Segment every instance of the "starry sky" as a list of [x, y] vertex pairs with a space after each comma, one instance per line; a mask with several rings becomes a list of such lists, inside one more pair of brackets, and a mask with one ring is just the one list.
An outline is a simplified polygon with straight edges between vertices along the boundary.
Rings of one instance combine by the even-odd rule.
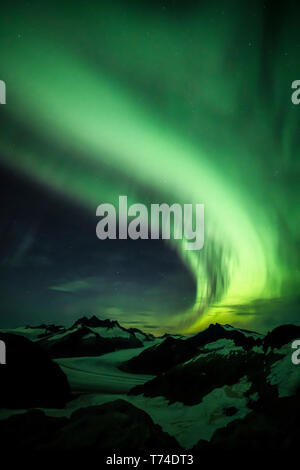
[[[198, 331], [212, 322], [226, 323], [264, 331], [279, 324], [299, 321], [299, 143], [300, 107], [291, 103], [291, 83], [300, 77], [300, 2], [242, 1], [97, 1], [79, 2], [3, 2], [0, 23], [1, 78], [7, 85], [7, 105], [0, 105], [0, 181], [1, 201], [0, 256], [1, 326], [48, 323], [70, 324], [80, 316], [92, 314], [117, 320], [125, 326], [135, 326], [154, 333]], [[127, 195], [130, 203], [205, 203], [205, 242], [202, 251], [186, 251], [184, 240], [99, 240], [96, 236], [96, 207], [103, 202], [117, 204], [119, 195]]]

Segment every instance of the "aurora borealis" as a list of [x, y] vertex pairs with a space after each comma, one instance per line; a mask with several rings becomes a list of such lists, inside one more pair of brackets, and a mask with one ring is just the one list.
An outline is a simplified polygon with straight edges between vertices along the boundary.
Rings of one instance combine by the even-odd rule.
[[[170, 331], [197, 331], [212, 322], [261, 329], [298, 320], [299, 266], [299, 140], [300, 108], [291, 103], [291, 83], [300, 77], [299, 5], [292, 1], [270, 6], [272, 2], [172, 2], [79, 2], [72, 4], [65, 2], [23, 2], [5, 5], [0, 27], [1, 77], [7, 85], [7, 104], [0, 107], [0, 161], [3, 168], [2, 203], [4, 200], [1, 257], [3, 305], [6, 324], [15, 316], [27, 323], [55, 319], [63, 323], [86, 309], [157, 332]], [[126, 194], [132, 203], [205, 203], [205, 244], [201, 252], [187, 252], [183, 242], [113, 242], [100, 246], [95, 234], [97, 206], [102, 202], [116, 203], [120, 194]], [[40, 219], [46, 207], [51, 214], [43, 226], [47, 234], [40, 230]], [[11, 240], [11, 224], [15, 224], [23, 232]], [[34, 287], [40, 277], [45, 280], [39, 294]], [[27, 295], [20, 286], [31, 284]], [[122, 272], [122, 262], [133, 271]], [[27, 258], [25, 272], [21, 265]], [[140, 277], [141, 262], [144, 276]]]

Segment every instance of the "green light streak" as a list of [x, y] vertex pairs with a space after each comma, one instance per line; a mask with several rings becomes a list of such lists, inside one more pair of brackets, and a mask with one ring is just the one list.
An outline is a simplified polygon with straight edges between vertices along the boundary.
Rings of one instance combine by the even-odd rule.
[[[191, 311], [174, 318], [174, 327], [181, 326], [182, 330], [195, 330], [205, 326], [212, 321], [228, 322], [235, 321], [231, 306], [248, 303], [257, 298], [272, 298], [280, 295], [282, 284], [289, 276], [279, 256], [276, 223], [268, 205], [261, 207], [261, 195], [256, 193], [256, 188], [237, 184], [236, 166], [240, 159], [256, 162], [255, 149], [242, 147], [240, 137], [232, 133], [235, 143], [231, 148], [233, 155], [226, 149], [218, 148], [219, 158], [215, 160], [205, 144], [188, 137], [185, 132], [165, 120], [121, 82], [111, 78], [101, 70], [90, 67], [88, 63], [40, 30], [32, 36], [28, 19], [28, 36], [23, 39], [22, 46], [8, 49], [3, 57], [4, 75], [10, 90], [9, 113], [20, 119], [52, 147], [63, 147], [67, 149], [66, 155], [60, 159], [54, 155], [45, 155], [40, 149], [11, 147], [10, 142], [3, 137], [1, 147], [3, 161], [28, 175], [96, 210], [97, 205], [103, 201], [117, 204], [118, 194], [127, 194], [132, 202], [144, 202], [138, 198], [145, 188], [152, 188], [161, 198], [161, 202], [205, 203], [206, 237], [203, 252], [186, 252], [183, 242], [171, 242], [194, 275], [197, 282], [197, 292], [194, 307]], [[222, 115], [228, 109], [229, 115], [237, 112], [238, 92], [230, 94], [227, 82], [228, 93], [221, 102], [214, 94], [215, 85], [204, 80], [208, 98]], [[217, 70], [222, 67], [219, 42], [216, 38], [208, 51], [207, 66]], [[99, 185], [99, 173], [104, 164], [123, 175], [117, 182], [101, 180]], [[257, 186], [263, 185], [258, 165], [251, 172]], [[233, 160], [232, 174], [219, 164], [223, 157], [225, 161]], [[136, 191], [128, 190], [126, 177], [135, 182]], [[261, 134], [269, 140], [267, 127], [261, 121]], [[289, 148], [289, 130], [285, 130], [284, 145]], [[151, 48], [145, 58], [146, 68], [150, 65]], [[217, 57], [216, 62], [211, 63], [212, 57]], [[257, 85], [256, 79], [249, 89]], [[202, 125], [206, 121], [202, 115]], [[35, 41], [38, 34], [38, 47]], [[113, 40], [110, 48], [115, 47]]]

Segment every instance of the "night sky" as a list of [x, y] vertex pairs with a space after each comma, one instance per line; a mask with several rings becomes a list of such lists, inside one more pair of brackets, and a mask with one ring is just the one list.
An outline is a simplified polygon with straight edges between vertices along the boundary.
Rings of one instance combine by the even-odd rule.
[[[7, 85], [7, 105], [0, 105], [0, 184], [1, 198], [0, 259], [1, 327], [54, 322], [69, 325], [80, 316], [93, 314], [117, 320], [124, 326], [135, 326], [157, 334], [167, 331], [189, 332], [198, 330], [215, 321], [264, 331], [279, 324], [299, 321], [299, 247], [299, 189], [300, 107], [291, 103], [291, 83], [300, 77], [300, 2], [186, 1], [23, 2], [1, 3], [0, 32], [0, 77]], [[96, 236], [96, 207], [103, 202], [117, 203], [118, 195], [127, 195], [130, 203], [205, 203], [205, 243], [202, 251], [185, 251], [184, 241], [124, 240], [100, 241]]]

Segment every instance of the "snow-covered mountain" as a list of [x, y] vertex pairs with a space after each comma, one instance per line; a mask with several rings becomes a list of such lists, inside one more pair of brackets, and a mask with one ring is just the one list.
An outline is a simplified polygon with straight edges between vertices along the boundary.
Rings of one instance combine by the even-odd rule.
[[135, 348], [142, 347], [143, 343], [133, 332], [124, 328], [116, 321], [98, 319], [96, 316], [90, 318], [84, 317], [76, 321], [73, 326], [50, 336], [43, 338], [39, 341], [39, 345], [44, 349], [48, 351], [52, 357], [96, 356], [120, 349]]
[[271, 393], [271, 386], [266, 383], [266, 377], [271, 371], [271, 365], [281, 357], [272, 352], [265, 356], [257, 347], [248, 351], [241, 346], [237, 346], [232, 339], [221, 338], [214, 342], [210, 342], [198, 349], [198, 352], [191, 357], [170, 368], [144, 384], [134, 388], [130, 393], [154, 397], [162, 396], [171, 402], [181, 402], [187, 405], [193, 405], [199, 403], [214, 390], [224, 386], [230, 387], [247, 378], [249, 396], [259, 390], [264, 382], [264, 393]]
[[140, 330], [133, 328], [127, 329], [121, 326], [118, 322], [107, 319], [103, 320], [93, 316], [91, 318], [83, 317], [79, 319], [69, 328], [52, 325], [42, 325], [35, 327], [28, 326], [7, 330], [1, 330], [4, 332], [9, 332], [23, 336], [37, 343], [53, 357], [95, 356], [121, 349], [134, 348], [142, 347], [144, 342], [150, 342], [155, 339], [152, 335], [144, 333]]
[[120, 366], [121, 369], [129, 372], [138, 373], [157, 374], [166, 371], [175, 366], [196, 356], [203, 347], [220, 340], [226, 340], [231, 341], [234, 345], [242, 348], [246, 351], [254, 347], [262, 345], [263, 339], [263, 335], [245, 330], [237, 329], [228, 325], [211, 324], [208, 328], [201, 332], [196, 334], [184, 337], [180, 336], [166, 335], [164, 340], [159, 344], [145, 350], [138, 356], [133, 358]]
[[[164, 428], [176, 436], [183, 447], [193, 448], [193, 452], [198, 453], [206, 451], [227, 449], [227, 441], [231, 450], [241, 450], [252, 444], [255, 449], [264, 449], [264, 444], [269, 449], [291, 449], [297, 439], [298, 427], [296, 417], [300, 418], [300, 367], [292, 363], [291, 357], [292, 353], [291, 344], [294, 339], [300, 339], [300, 328], [293, 325], [284, 325], [276, 328], [265, 336], [234, 328], [228, 325], [211, 325], [207, 330], [183, 340], [175, 340], [174, 351], [180, 351], [181, 341], [190, 347], [182, 356], [178, 355], [179, 362], [175, 365], [169, 359], [169, 369], [164, 362], [161, 372], [147, 382], [136, 386], [128, 393], [143, 410], [159, 402], [174, 415], [172, 426], [166, 423]], [[167, 340], [153, 348], [149, 348], [120, 367], [126, 370], [147, 370], [151, 360], [162, 362], [160, 358], [167, 346]], [[159, 410], [155, 409], [153, 416], [159, 416]], [[183, 359], [186, 354], [192, 355], [189, 359]]]
[[46, 324], [42, 324], [38, 326], [30, 326], [28, 325], [15, 328], [5, 329], [1, 329], [0, 331], [4, 333], [10, 333], [26, 337], [32, 341], [38, 341], [45, 337], [51, 336], [62, 331], [66, 331], [64, 327], [51, 324], [47, 325]]

